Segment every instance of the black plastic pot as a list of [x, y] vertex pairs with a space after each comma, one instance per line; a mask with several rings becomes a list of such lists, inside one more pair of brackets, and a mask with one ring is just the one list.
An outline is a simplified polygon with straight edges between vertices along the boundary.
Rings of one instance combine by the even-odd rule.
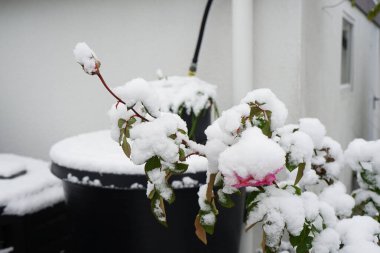
[[[63, 202], [61, 202], [53, 206], [34, 213], [21, 216], [13, 215], [0, 215], [0, 250], [13, 249], [12, 253], [58, 253], [65, 252], [69, 243], [69, 227], [67, 224], [68, 219], [66, 213], [66, 208]], [[0, 213], [2, 211], [0, 207]]]
[[[235, 253], [239, 251], [240, 238], [243, 220], [244, 204], [243, 197], [236, 196], [235, 207], [230, 209], [220, 208], [215, 234], [208, 237], [209, 242], [207, 246], [203, 245], [196, 237], [194, 233], [194, 220], [198, 210], [198, 187], [179, 189], [175, 189], [176, 201], [171, 205], [165, 205], [168, 219], [168, 228], [163, 227], [155, 219], [150, 210], [150, 202], [147, 198], [145, 189], [127, 189], [132, 184], [137, 182], [146, 186], [146, 179], [144, 175], [120, 175], [79, 171], [59, 166], [53, 163], [51, 170], [58, 177], [65, 180], [69, 174], [80, 178], [87, 176], [90, 180], [99, 179], [102, 183], [102, 187], [79, 184], [64, 180], [64, 189], [67, 206], [72, 225], [73, 248], [71, 252], [95, 252], [148, 253], [158, 252], [167, 253]], [[203, 184], [206, 180], [204, 171], [203, 173], [189, 174], [181, 176], [173, 176], [171, 180], [177, 180], [184, 176], [189, 176]], [[116, 188], [103, 187], [111, 185]]]

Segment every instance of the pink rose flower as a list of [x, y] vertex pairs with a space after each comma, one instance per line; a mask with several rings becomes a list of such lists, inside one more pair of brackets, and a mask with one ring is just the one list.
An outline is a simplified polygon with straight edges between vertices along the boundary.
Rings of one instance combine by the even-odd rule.
[[231, 186], [238, 188], [252, 186], [252, 187], [259, 186], [272, 185], [273, 183], [276, 179], [276, 174], [277, 174], [284, 168], [282, 167], [280, 168], [278, 168], [275, 172], [267, 174], [263, 179], [259, 180], [255, 179], [252, 175], [248, 175], [250, 176], [244, 178], [240, 176], [235, 173], [235, 176], [238, 181], [239, 182]]

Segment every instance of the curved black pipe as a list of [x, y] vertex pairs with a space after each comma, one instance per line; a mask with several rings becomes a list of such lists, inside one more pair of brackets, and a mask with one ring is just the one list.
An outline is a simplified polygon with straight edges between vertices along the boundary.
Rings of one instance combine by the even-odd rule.
[[197, 68], [198, 58], [202, 42], [204, 32], [206, 24], [209, 11], [213, 0], [208, 0], [208, 1], [205, 8], [199, 33], [197, 43], [192, 61], [192, 62], [189, 69], [189, 75], [192, 76], [196, 74]]

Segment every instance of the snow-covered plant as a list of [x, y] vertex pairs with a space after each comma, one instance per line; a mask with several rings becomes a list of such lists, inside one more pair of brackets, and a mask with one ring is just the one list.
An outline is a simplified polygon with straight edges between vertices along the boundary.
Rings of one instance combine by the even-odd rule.
[[206, 129], [207, 142], [204, 146], [190, 140], [185, 122], [177, 115], [170, 112], [162, 112], [157, 93], [152, 84], [142, 79], [135, 79], [118, 88], [111, 90], [100, 74], [98, 61], [91, 50], [79, 43], [74, 51], [78, 62], [82, 65], [87, 73], [96, 74], [107, 89], [117, 100], [108, 113], [112, 121], [111, 131], [112, 138], [119, 143], [128, 157], [136, 164], [145, 164], [145, 171], [147, 178], [147, 195], [151, 202], [151, 208], [154, 215], [161, 224], [166, 225], [165, 202], [172, 203], [175, 197], [168, 180], [172, 175], [186, 172], [188, 165], [185, 160], [193, 155], [205, 156], [208, 162], [207, 183], [200, 186], [198, 193], [198, 202], [200, 209], [195, 220], [196, 236], [207, 244], [207, 234], [213, 234], [218, 214], [218, 204], [227, 208], [234, 206], [232, 194], [240, 194], [246, 197], [246, 223], [248, 229], [261, 222], [263, 231], [262, 251], [266, 253], [286, 251], [299, 253], [312, 252], [342, 252], [351, 253], [359, 247], [365, 247], [366, 252], [379, 252], [378, 241], [380, 225], [370, 217], [357, 217], [349, 218], [355, 203], [353, 198], [346, 193], [346, 188], [337, 178], [342, 165], [342, 150], [339, 144], [327, 136], [324, 126], [316, 119], [301, 119], [298, 124], [284, 125], [288, 113], [284, 104], [268, 89], [260, 89], [249, 92], [239, 104], [223, 112], [221, 116]]
[[357, 180], [360, 188], [354, 191], [353, 194], [356, 204], [354, 211], [356, 214], [363, 215], [370, 215], [378, 221], [380, 221], [380, 140], [374, 141], [366, 141], [362, 139], [356, 139], [350, 143], [345, 152], [345, 159], [347, 166], [356, 172]]
[[158, 80], [150, 82], [157, 92], [160, 99], [161, 106], [160, 107], [161, 111], [166, 112], [172, 112], [177, 114], [184, 118], [184, 117], [191, 118], [191, 123], [189, 131], [189, 135], [190, 139], [195, 140], [195, 131], [201, 118], [205, 116], [209, 109], [214, 109], [216, 115], [218, 115], [218, 110], [216, 104], [216, 86], [208, 83], [195, 76], [164, 76], [160, 69], [157, 74], [158, 76]]

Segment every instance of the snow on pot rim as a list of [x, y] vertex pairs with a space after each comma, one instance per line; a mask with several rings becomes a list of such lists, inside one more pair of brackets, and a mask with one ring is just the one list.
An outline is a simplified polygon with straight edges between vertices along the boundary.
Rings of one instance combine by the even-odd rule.
[[[102, 130], [83, 134], [62, 140], [52, 146], [50, 152], [50, 156], [53, 163], [52, 168], [53, 174], [66, 181], [79, 184], [109, 188], [118, 188], [143, 189], [146, 185], [146, 181], [144, 165], [135, 165], [124, 153], [118, 143], [114, 142], [110, 136], [110, 130]], [[187, 159], [189, 167], [186, 173], [183, 177], [174, 177], [176, 188], [186, 188], [186, 185], [194, 185], [194, 183], [187, 183], [192, 180], [185, 179], [186, 176], [201, 181], [199, 177], [203, 178], [207, 169], [207, 159], [199, 156], [192, 156]], [[178, 181], [182, 180], [182, 186]]]
[[0, 179], [0, 206], [3, 210], [2, 215], [23, 215], [37, 212], [45, 208], [50, 207], [60, 202], [64, 199], [61, 181], [59, 180], [50, 173], [48, 162], [27, 157], [20, 156], [12, 154], [0, 154], [0, 173], [3, 169], [8, 171], [7, 165], [9, 165], [17, 172], [24, 170], [25, 172], [15, 177], [7, 179]]
[[171, 76], [162, 78], [159, 80], [150, 81], [150, 84], [155, 87], [160, 98], [161, 110], [167, 112], [181, 113], [182, 108], [185, 110], [186, 114], [190, 115], [192, 111], [196, 116], [204, 109], [208, 109], [216, 99], [216, 94], [217, 86], [206, 82], [194, 76]]

